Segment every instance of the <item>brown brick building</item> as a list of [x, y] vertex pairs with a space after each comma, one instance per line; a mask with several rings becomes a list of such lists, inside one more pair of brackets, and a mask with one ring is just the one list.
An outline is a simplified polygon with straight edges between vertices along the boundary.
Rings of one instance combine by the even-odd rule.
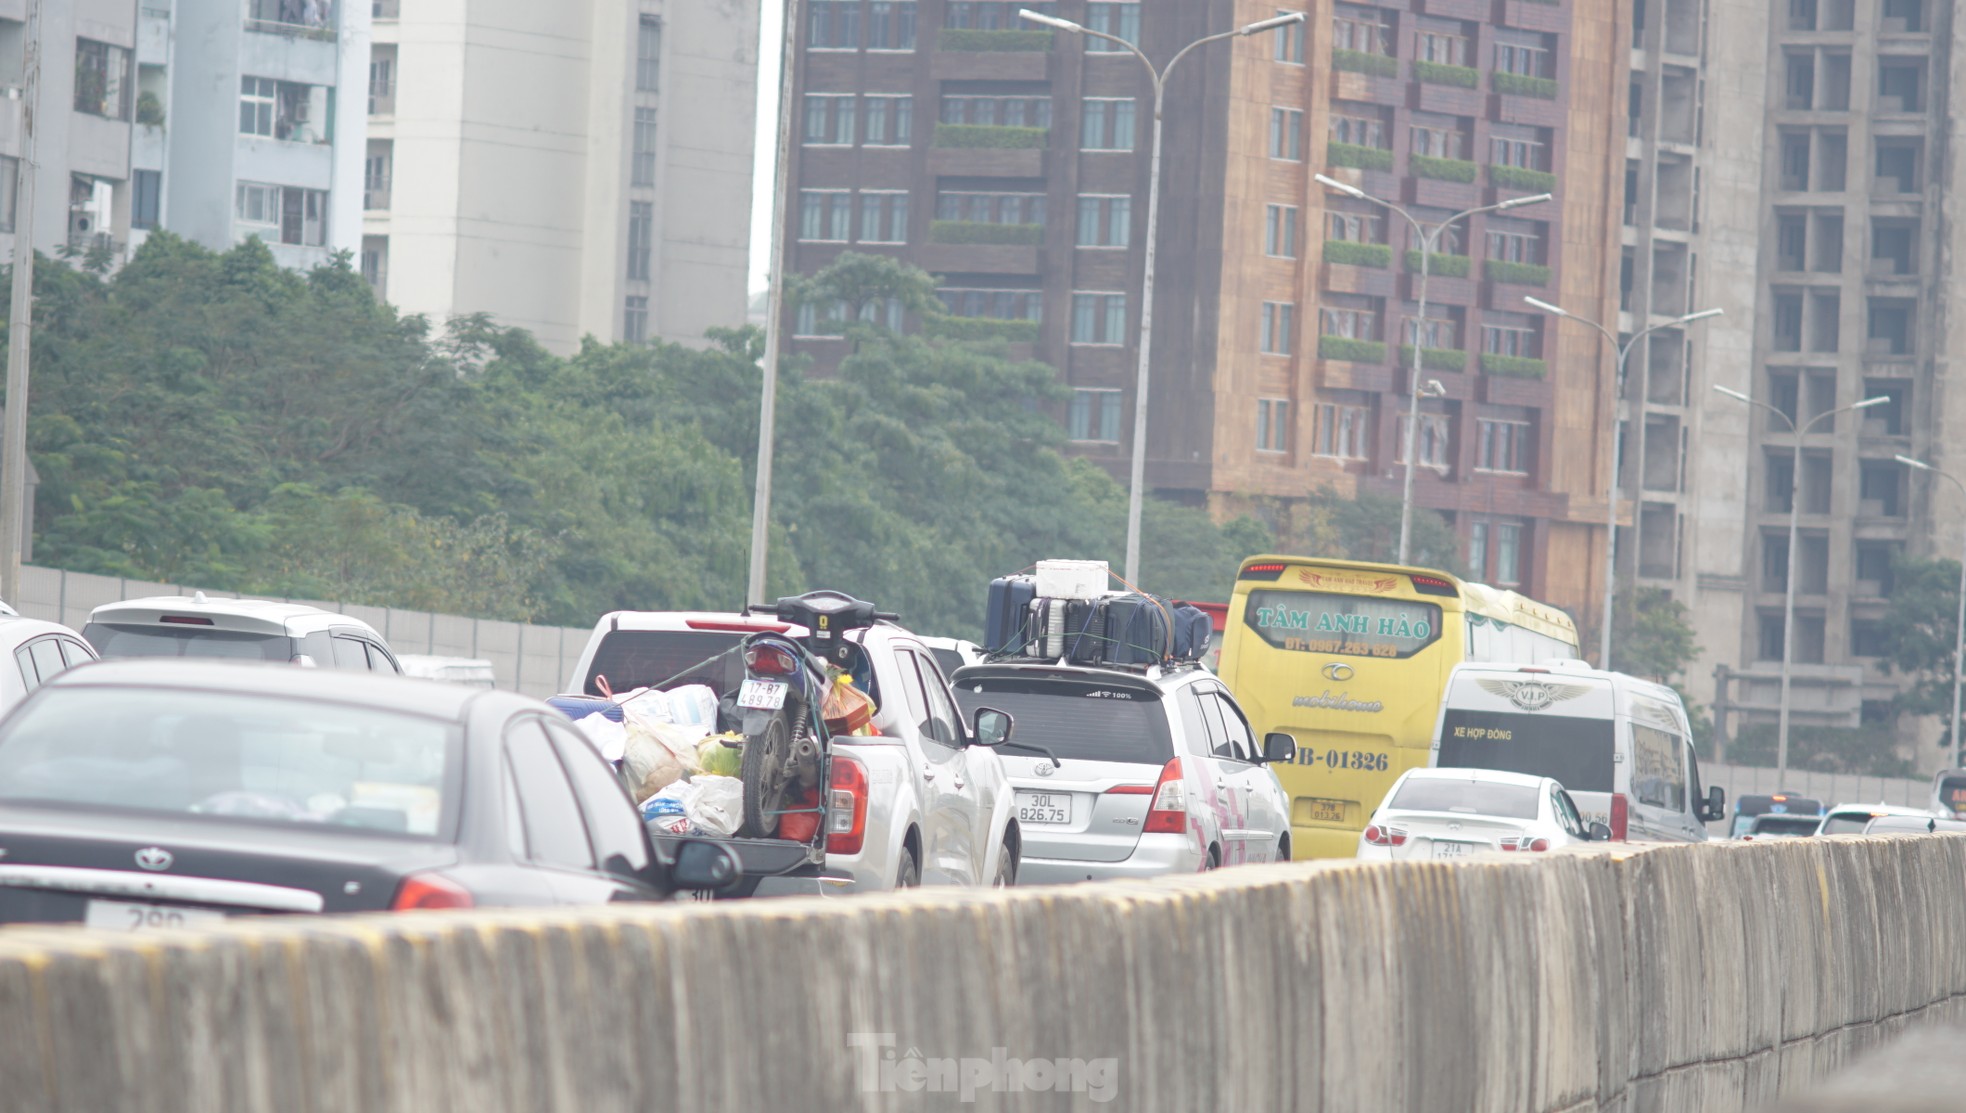
[[[1317, 0], [1056, 0], [806, 0], [800, 50], [790, 267], [811, 274], [844, 250], [897, 254], [933, 272], [961, 332], [1001, 335], [1059, 369], [1074, 398], [1063, 418], [1080, 450], [1121, 470], [1128, 454], [1153, 90], [1138, 60], [1086, 38], [1026, 29], [1015, 14], [1024, 5], [1133, 39], [1159, 61], [1193, 39], [1298, 8], [1310, 16], [1300, 28], [1204, 47], [1184, 61], [1169, 86], [1148, 476], [1159, 493], [1288, 517], [1292, 501], [1321, 483], [1399, 495], [1406, 384], [1401, 342], [1421, 335], [1428, 371], [1445, 392], [1424, 402], [1417, 503], [1449, 514], [1473, 571], [1589, 615], [1602, 556], [1608, 367], [1595, 333], [1532, 313], [1521, 298], [1530, 293], [1597, 320], [1615, 321], [1625, 153], [1624, 105], [1630, 20], [1627, 0], [1389, 0], [1359, 4]], [[1554, 202], [1470, 220], [1435, 261], [1425, 328], [1417, 322], [1405, 222], [1373, 206], [1334, 195], [1312, 179], [1320, 171], [1408, 207], [1424, 220], [1546, 189]], [[816, 306], [793, 313], [794, 347], [824, 365], [840, 354]]]

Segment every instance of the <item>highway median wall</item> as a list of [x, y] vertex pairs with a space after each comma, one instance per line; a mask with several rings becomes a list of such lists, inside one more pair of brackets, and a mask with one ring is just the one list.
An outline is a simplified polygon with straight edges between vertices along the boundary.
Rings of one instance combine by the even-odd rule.
[[1797, 1091], [1906, 1029], [1966, 1019], [1966, 836], [1725, 844], [1421, 864], [1305, 863], [1235, 869], [1192, 878], [1022, 890], [542, 912], [518, 911], [238, 922], [213, 931], [124, 936], [55, 929], [0, 930], [0, 1081], [9, 1111], [590, 1111], [1029, 1109], [1410, 1111], [1735, 1111]]

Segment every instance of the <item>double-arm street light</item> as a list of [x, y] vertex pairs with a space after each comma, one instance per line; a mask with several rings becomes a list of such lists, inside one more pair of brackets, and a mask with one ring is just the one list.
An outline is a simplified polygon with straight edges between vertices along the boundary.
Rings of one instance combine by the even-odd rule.
[[1716, 383], [1713, 388], [1717, 392], [1775, 415], [1788, 427], [1794, 442], [1792, 456], [1789, 499], [1790, 507], [1785, 588], [1785, 601], [1778, 729], [1777, 784], [1786, 783], [1790, 719], [1790, 697], [1799, 517], [1799, 495], [1803, 440], [1817, 425], [1838, 415], [1869, 408], [1891, 402], [1890, 396], [1878, 396], [1823, 412], [1798, 427], [1794, 419], [1780, 408]]
[[1550, 193], [1527, 196], [1462, 211], [1432, 225], [1425, 225], [1402, 206], [1367, 193], [1359, 188], [1318, 173], [1314, 179], [1337, 193], [1374, 204], [1397, 214], [1406, 220], [1419, 244], [1420, 266], [1417, 294], [1417, 310], [1410, 365], [1409, 404], [1400, 528], [1396, 564], [1408, 564], [1410, 542], [1415, 458], [1418, 454], [1418, 429], [1421, 393], [1423, 353], [1429, 329], [1426, 317], [1428, 284], [1432, 257], [1439, 239], [1453, 224], [1473, 215], [1504, 211], [1552, 200]]
[[[1640, 330], [1620, 346], [1615, 332], [1599, 322], [1573, 314], [1554, 304], [1526, 295], [1524, 301], [1532, 307], [1547, 313], [1583, 324], [1597, 331], [1612, 347], [1616, 354], [1616, 367], [1608, 421], [1612, 447], [1607, 494], [1607, 534], [1604, 579], [1603, 609], [1601, 621], [1599, 667], [1609, 670], [1614, 607], [1616, 518], [1620, 445], [1619, 405], [1625, 391], [1627, 359], [1640, 340], [1655, 332], [1722, 315], [1724, 310], [1716, 308], [1696, 312]], [[1642, 496], [1635, 502], [1634, 521], [1636, 525]], [[1638, 554], [1634, 551], [1634, 582], [1637, 575]], [[1643, 478], [1641, 474], [1637, 481], [1638, 491], [1643, 491]], [[1643, 429], [1638, 432], [1642, 445]]]
[[[1966, 654], [1966, 543], [1962, 543], [1961, 580], [1959, 591], [1959, 610], [1956, 621], [1956, 629], [1952, 712], [1949, 727], [1953, 751], [1952, 768], [1959, 768], [1966, 758], [1962, 758], [1961, 716], [1962, 654]], [[1898, 454], [1895, 459], [1908, 467], [1933, 474], [1950, 482], [1966, 497], [1966, 482], [1925, 462]]]
[[1138, 342], [1138, 358], [1125, 564], [1126, 581], [1138, 583], [1141, 523], [1144, 497], [1150, 359], [1159, 213], [1164, 95], [1168, 73], [1191, 52], [1205, 44], [1234, 37], [1244, 37], [1301, 23], [1307, 18], [1302, 12], [1288, 13], [1199, 39], [1178, 50], [1165, 66], [1158, 67], [1132, 43], [1118, 36], [1094, 30], [1060, 18], [1025, 9], [1018, 11], [1021, 20], [1068, 33], [1095, 37], [1115, 44], [1136, 57], [1150, 73], [1154, 88], [1153, 128], [1144, 268]]

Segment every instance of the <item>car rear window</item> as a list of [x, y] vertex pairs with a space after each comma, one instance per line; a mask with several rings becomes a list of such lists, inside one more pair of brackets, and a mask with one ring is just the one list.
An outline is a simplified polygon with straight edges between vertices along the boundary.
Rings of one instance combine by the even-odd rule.
[[228, 692], [79, 686], [45, 688], [0, 729], [0, 803], [66, 803], [121, 811], [187, 814], [251, 821], [355, 827], [408, 837], [433, 838], [452, 829], [461, 741], [454, 723], [356, 705]]
[[1529, 820], [1537, 818], [1539, 807], [1539, 792], [1536, 786], [1431, 777], [1408, 779], [1388, 806], [1400, 810], [1446, 812]]
[[967, 718], [982, 706], [1009, 712], [1016, 721], [1012, 741], [1004, 752], [1023, 757], [1030, 752], [1017, 749], [1017, 742], [1042, 746], [1062, 760], [1117, 762], [1163, 765], [1174, 757], [1166, 714], [1158, 690], [1115, 685], [1098, 680], [1021, 678], [966, 678], [956, 688], [956, 696]]
[[1757, 834], [1797, 835], [1812, 835], [1820, 820], [1820, 816], [1795, 816], [1772, 814], [1765, 814], [1756, 818], [1753, 824], [1752, 831]]
[[1613, 792], [1614, 731], [1612, 719], [1450, 709], [1443, 714], [1436, 765], [1442, 767], [1491, 769], [1553, 778], [1571, 792]]
[[103, 658], [169, 657], [288, 662], [297, 653], [294, 640], [286, 636], [221, 630], [212, 628], [90, 623], [83, 628], [83, 635]]
[[955, 649], [945, 648], [933, 648], [931, 652], [945, 676], [953, 676], [956, 670], [965, 666], [965, 662], [961, 653]]
[[1821, 823], [1821, 833], [1825, 835], [1850, 834], [1862, 833], [1874, 817], [1868, 811], [1859, 813], [1835, 813]]
[[661, 684], [737, 646], [744, 636], [738, 633], [725, 631], [643, 631], [615, 630], [603, 636], [583, 681], [584, 690], [591, 695], [603, 694], [599, 682], [604, 676], [610, 690], [617, 692]]
[[1953, 815], [1966, 815], [1966, 777], [1949, 776], [1941, 779], [1938, 788], [1938, 798], [1940, 805]]

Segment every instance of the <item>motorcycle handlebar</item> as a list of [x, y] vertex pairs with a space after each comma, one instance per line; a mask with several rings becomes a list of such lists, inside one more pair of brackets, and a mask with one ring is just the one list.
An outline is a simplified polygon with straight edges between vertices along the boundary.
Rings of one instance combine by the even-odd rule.
[[892, 612], [874, 611], [873, 616], [876, 621], [885, 621], [898, 623], [900, 619], [898, 612]]

